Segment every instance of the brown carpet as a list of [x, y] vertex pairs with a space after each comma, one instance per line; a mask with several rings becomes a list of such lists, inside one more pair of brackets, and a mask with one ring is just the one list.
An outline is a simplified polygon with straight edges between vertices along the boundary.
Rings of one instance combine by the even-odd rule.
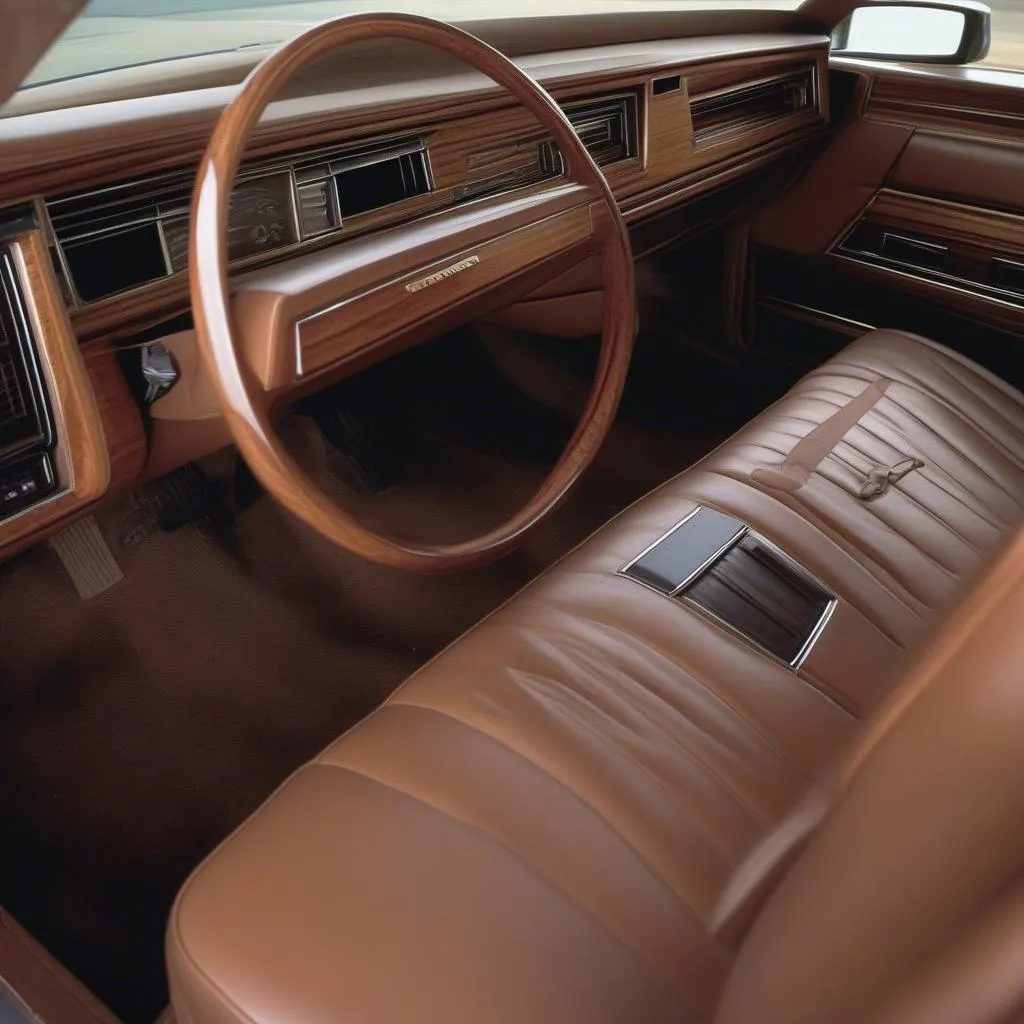
[[[598, 464], [569, 505], [519, 551], [493, 566], [454, 577], [419, 577], [377, 568], [332, 547], [263, 497], [237, 518], [231, 543], [206, 538], [193, 526], [154, 535], [134, 549], [118, 547], [127, 501], [98, 516], [126, 578], [91, 602], [78, 599], [55, 554], [44, 545], [0, 567], [0, 835], [3, 845], [0, 902], [126, 1021], [152, 1022], [166, 1001], [161, 933], [173, 895], [192, 867], [298, 765], [381, 702], [407, 675], [628, 503], [692, 462], [774, 396], [746, 390], [723, 370], [691, 365], [677, 355], [674, 364], [634, 378], [624, 412]], [[448, 436], [425, 441], [401, 487], [372, 499], [338, 491], [355, 510], [382, 526], [433, 539], [482, 530], [522, 503], [545, 471], [537, 460], [513, 459]], [[585, 390], [584, 379], [542, 348], [503, 348], [499, 361], [510, 378], [520, 379], [549, 406], [571, 410]], [[295, 439], [308, 462], [324, 470], [325, 449], [317, 434], [299, 426]]]

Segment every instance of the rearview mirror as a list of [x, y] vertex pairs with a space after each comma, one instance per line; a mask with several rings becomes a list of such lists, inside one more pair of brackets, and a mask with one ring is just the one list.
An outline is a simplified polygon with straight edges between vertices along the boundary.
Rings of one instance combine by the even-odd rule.
[[987, 5], [973, 0], [951, 0], [947, 2], [919, 3], [908, 0], [877, 0], [870, 5], [857, 8], [836, 30], [833, 36], [832, 51], [834, 55], [928, 63], [963, 64], [983, 59], [989, 51], [991, 12]]

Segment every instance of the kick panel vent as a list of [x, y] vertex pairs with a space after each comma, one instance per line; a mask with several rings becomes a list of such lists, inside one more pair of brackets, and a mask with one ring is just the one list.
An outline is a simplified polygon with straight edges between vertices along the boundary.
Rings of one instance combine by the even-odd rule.
[[727, 141], [742, 133], [789, 119], [800, 114], [818, 112], [815, 66], [809, 65], [802, 69], [693, 98], [691, 102], [691, 111], [695, 147], [704, 147]]

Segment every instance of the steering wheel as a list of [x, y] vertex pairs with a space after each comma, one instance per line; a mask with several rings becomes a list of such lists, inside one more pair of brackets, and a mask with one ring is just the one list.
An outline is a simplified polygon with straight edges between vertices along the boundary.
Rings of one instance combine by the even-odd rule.
[[[632, 254], [626, 226], [607, 182], [557, 103], [508, 58], [468, 33], [425, 17], [371, 13], [346, 16], [318, 25], [279, 48], [254, 69], [216, 125], [198, 172], [191, 213], [190, 284], [198, 342], [235, 443], [257, 478], [280, 503], [327, 538], [350, 551], [387, 566], [426, 572], [458, 571], [497, 559], [518, 545], [565, 501], [608, 434], [622, 393], [636, 332], [636, 301]], [[476, 539], [445, 545], [416, 545], [369, 531], [337, 505], [294, 460], [276, 431], [270, 414], [272, 401], [335, 369], [353, 350], [335, 341], [358, 331], [360, 352], [467, 306], [467, 300], [495, 295], [511, 273], [578, 261], [589, 253], [600, 253], [604, 291], [603, 330], [596, 376], [579, 423], [555, 466], [528, 504], [506, 522]], [[272, 97], [296, 72], [338, 46], [382, 38], [413, 41], [443, 50], [488, 76], [533, 113], [561, 150], [566, 178], [541, 188], [447, 208], [407, 227], [348, 242], [286, 264], [270, 302], [266, 287], [245, 285], [233, 296], [228, 277], [228, 212], [232, 188], [247, 141]], [[422, 261], [409, 273], [409, 256]]]

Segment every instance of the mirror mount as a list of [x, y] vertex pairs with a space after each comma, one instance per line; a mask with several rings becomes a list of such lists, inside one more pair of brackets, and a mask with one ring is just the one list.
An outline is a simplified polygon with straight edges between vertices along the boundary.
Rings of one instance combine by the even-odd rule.
[[[991, 43], [991, 11], [987, 4], [976, 0], [871, 0], [873, 2], [860, 4], [835, 30], [832, 41], [832, 53], [837, 56], [900, 62], [958, 65], [973, 63], [982, 60], [988, 54]], [[907, 9], [920, 8], [923, 13], [927, 11], [956, 13], [963, 17], [963, 25], [959, 45], [953, 52], [941, 54], [919, 54], [849, 48], [852, 25], [858, 11], [881, 11], [888, 7]]]

